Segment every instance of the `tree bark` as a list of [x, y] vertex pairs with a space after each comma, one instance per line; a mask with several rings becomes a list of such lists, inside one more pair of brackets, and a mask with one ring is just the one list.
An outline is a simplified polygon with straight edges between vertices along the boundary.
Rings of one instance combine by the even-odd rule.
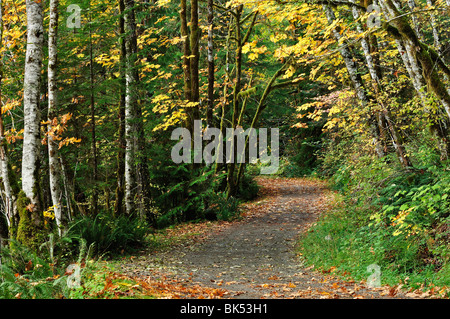
[[[235, 69], [236, 76], [233, 91], [231, 127], [235, 130], [237, 129], [241, 111], [239, 105], [239, 94], [242, 88], [242, 49], [249, 39], [257, 20], [258, 15], [258, 11], [251, 13], [242, 19], [244, 5], [239, 5], [234, 13], [235, 23], [235, 40], [236, 44]], [[235, 140], [235, 136], [233, 135], [231, 142], [232, 153], [234, 157], [231, 162], [227, 161], [227, 197], [235, 196], [237, 192], [239, 184], [239, 175], [236, 169], [237, 165], [236, 160], [238, 155]], [[249, 17], [253, 17], [244, 35], [242, 33], [243, 24]]]
[[[441, 41], [439, 32], [437, 28], [437, 24], [436, 17], [434, 13], [430, 13], [430, 21], [432, 29], [434, 44], [434, 46], [436, 50], [441, 57], [443, 56], [443, 52], [442, 51], [443, 49]], [[432, 6], [434, 6], [435, 2], [434, 0], [427, 0], [427, 5], [431, 7]]]
[[[12, 228], [14, 220], [17, 215], [16, 196], [13, 192], [9, 178], [9, 159], [7, 151], [7, 146], [5, 138], [4, 130], [3, 115], [1, 111], [2, 99], [3, 64], [3, 57], [0, 55], [0, 175], [2, 179], [3, 188], [1, 197], [3, 201], [5, 210], [4, 214], [6, 219], [0, 219], [0, 224], [3, 224], [3, 221], [7, 221], [5, 225], [0, 225], [0, 239], [9, 237], [9, 232]], [[2, 0], [0, 0], [0, 48], [3, 48], [3, 5]], [[0, 247], [1, 249], [1, 242]]]
[[382, 3], [387, 13], [390, 18], [389, 22], [385, 25], [385, 29], [398, 40], [402, 40], [405, 44], [407, 53], [410, 57], [410, 61], [415, 61], [417, 65], [420, 65], [422, 73], [429, 91], [433, 92], [439, 100], [444, 108], [449, 118], [450, 118], [450, 95], [439, 75], [436, 66], [440, 67], [445, 73], [450, 73], [444, 62], [442, 61], [437, 53], [420, 41], [414, 30], [409, 24], [404, 15], [399, 12], [394, 3], [390, 0], [381, 0], [380, 3]]
[[[368, 70], [371, 77], [375, 94], [380, 110], [376, 110], [376, 116], [379, 124], [378, 127], [381, 135], [383, 135], [384, 125], [379, 125], [382, 123], [386, 123], [391, 137], [391, 142], [403, 167], [411, 167], [412, 165], [403, 145], [403, 140], [400, 133], [396, 128], [391, 119], [390, 111], [386, 105], [379, 101], [378, 97], [381, 90], [381, 81], [379, 68], [375, 63], [370, 49], [370, 45], [367, 39], [363, 37], [361, 40], [361, 44], [364, 54]], [[356, 22], [359, 18], [360, 14], [357, 7], [352, 7], [352, 13]], [[364, 31], [361, 24], [357, 22], [357, 28], [358, 32], [363, 33]], [[383, 143], [382, 138], [379, 142]], [[355, 0], [349, 0], [352, 2]]]
[[39, 105], [41, 78], [41, 71], [43, 55], [43, 45], [44, 39], [42, 2], [26, 0], [27, 22], [27, 43], [24, 78], [24, 131], [22, 165], [22, 188], [26, 196], [30, 199], [32, 206], [32, 222], [36, 225], [40, 224], [42, 220], [39, 193], [39, 157], [40, 133], [39, 129], [40, 121], [40, 114]]
[[125, 150], [126, 146], [125, 135], [125, 96], [126, 98], [125, 89], [126, 85], [125, 74], [125, 70], [126, 66], [125, 62], [126, 58], [125, 35], [125, 26], [124, 15], [125, 7], [124, 0], [119, 0], [119, 10], [120, 14], [119, 23], [119, 32], [120, 36], [119, 40], [120, 44], [120, 87], [119, 112], [118, 116], [119, 120], [118, 138], [117, 171], [117, 176], [116, 199], [114, 209], [114, 214], [118, 216], [123, 214], [124, 210], [125, 182]]
[[[191, 10], [190, 33], [191, 56], [190, 60], [191, 82], [191, 102], [199, 102], [200, 97], [199, 90], [200, 83], [199, 82], [199, 43], [200, 39], [199, 18], [198, 12], [199, 10], [198, 4], [198, 0], [191, 0]], [[193, 112], [194, 120], [199, 119], [198, 107], [194, 107]]]
[[135, 211], [136, 191], [137, 184], [136, 177], [136, 149], [137, 145], [136, 118], [136, 107], [137, 101], [135, 91], [138, 78], [136, 71], [136, 29], [134, 13], [134, 0], [125, 0], [125, 24], [126, 70], [125, 117], [125, 138], [126, 142], [125, 159], [125, 193], [126, 211], [128, 215]]
[[191, 54], [190, 46], [190, 42], [189, 31], [187, 24], [187, 5], [186, 0], [181, 0], [180, 7], [181, 30], [180, 30], [183, 41], [183, 62], [184, 84], [184, 92], [185, 100], [191, 101], [191, 75], [189, 58]]
[[48, 45], [49, 49], [48, 66], [48, 130], [47, 139], [49, 159], [49, 174], [50, 190], [55, 218], [58, 228], [59, 234], [60, 236], [65, 225], [61, 201], [62, 196], [61, 183], [62, 179], [58, 151], [58, 145], [52, 133], [53, 129], [53, 122], [57, 117], [57, 55], [58, 17], [58, 12], [59, 0], [50, 0], [50, 7], [49, 41]]
[[[345, 42], [339, 49], [339, 51], [343, 59], [351, 81], [355, 90], [357, 97], [363, 106], [369, 105], [370, 100], [365, 88], [363, 81], [352, 54], [348, 46]], [[370, 133], [372, 137], [374, 147], [376, 153], [378, 157], [383, 157], [385, 154], [382, 145], [380, 141], [379, 134], [377, 128], [377, 122], [375, 117], [371, 116], [368, 120], [368, 125]], [[334, 22], [336, 18], [334, 12], [329, 4], [323, 4], [323, 9], [326, 15], [328, 22], [330, 25]], [[333, 36], [338, 43], [341, 38], [341, 35], [338, 29], [334, 28], [332, 31]]]
[[142, 112], [137, 93], [138, 89], [139, 77], [137, 69], [137, 38], [135, 14], [135, 0], [125, 0], [125, 24], [126, 80], [125, 109], [125, 138], [126, 142], [125, 165], [125, 187], [126, 209], [127, 213], [131, 214], [137, 210], [141, 219], [147, 219], [151, 225], [155, 225], [156, 219], [150, 208], [151, 202], [147, 160], [145, 152], [145, 138], [142, 117]]
[[[95, 107], [94, 77], [94, 69], [93, 71], [94, 64], [93, 47], [92, 30], [90, 25], [89, 28], [89, 57], [90, 61], [89, 65], [90, 77], [90, 92], [91, 130], [91, 135], [92, 143], [91, 141], [92, 163], [92, 179], [93, 183], [92, 187], [91, 212], [95, 215], [98, 211], [98, 191], [97, 187], [98, 175], [98, 157], [97, 152], [96, 129], [96, 123], [95, 116], [96, 112]], [[91, 10], [89, 13], [89, 20], [91, 23]], [[91, 2], [88, 3], [91, 5]]]
[[[425, 112], [430, 114], [431, 112], [428, 105], [427, 90], [427, 85], [420, 63], [415, 56], [414, 51], [415, 49], [404, 39], [399, 36], [396, 31], [396, 35], [394, 38], [400, 56], [407, 71], [417, 95], [419, 97], [421, 104], [424, 108]], [[450, 149], [449, 140], [447, 137], [448, 120], [442, 119], [431, 119], [431, 124], [430, 128], [432, 134], [437, 135], [438, 143], [438, 147], [440, 150], [442, 160], [447, 159]], [[388, 17], [393, 18], [386, 5], [384, 2], [380, 1], [380, 5], [384, 12]], [[401, 6], [396, 2], [391, 3], [395, 8], [399, 8]], [[443, 104], [444, 110], [448, 113], [445, 102]]]
[[213, 22], [214, 16], [213, 0], [208, 0], [207, 6], [208, 8], [208, 100], [206, 116], [207, 126], [212, 128], [213, 124], [213, 119], [214, 97], [214, 83], [215, 79], [214, 70], [215, 66], [214, 59], [214, 45], [213, 30], [214, 26]]

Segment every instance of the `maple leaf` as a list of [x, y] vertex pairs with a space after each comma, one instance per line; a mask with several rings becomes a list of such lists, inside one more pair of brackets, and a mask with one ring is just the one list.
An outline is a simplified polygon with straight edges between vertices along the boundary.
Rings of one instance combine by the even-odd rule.
[[35, 207], [36, 206], [32, 203], [31, 203], [27, 205], [26, 208], [29, 212], [33, 212], [33, 211]]

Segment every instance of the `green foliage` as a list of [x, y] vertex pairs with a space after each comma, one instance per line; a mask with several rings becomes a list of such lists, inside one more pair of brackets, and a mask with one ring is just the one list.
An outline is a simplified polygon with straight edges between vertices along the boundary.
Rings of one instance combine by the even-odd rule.
[[211, 205], [206, 212], [207, 215], [210, 215], [219, 220], [223, 220], [228, 221], [232, 220], [238, 217], [240, 212], [239, 207], [239, 201], [235, 197], [231, 197], [227, 198], [226, 192], [221, 192], [216, 195], [212, 200]]
[[86, 241], [88, 246], [93, 245], [95, 248], [95, 254], [99, 255], [107, 253], [117, 253], [123, 250], [129, 250], [144, 243], [146, 238], [149, 233], [150, 229], [146, 222], [132, 216], [119, 216], [114, 218], [110, 215], [104, 214], [99, 214], [94, 217], [86, 216], [74, 221], [73, 223], [69, 225], [67, 234], [64, 236], [67, 238], [75, 238], [78, 243], [81, 239]]
[[256, 198], [258, 194], [259, 187], [258, 185], [251, 175], [244, 173], [241, 179], [237, 196], [238, 198], [244, 201], [248, 201], [252, 200]]
[[0, 298], [11, 299], [11, 298], [34, 299], [60, 298], [66, 296], [68, 291], [66, 283], [67, 278], [64, 274], [64, 268], [59, 268], [49, 260], [45, 254], [41, 256], [26, 246], [17, 241], [12, 240], [10, 247], [3, 247], [0, 252], [1, 259], [0, 272]]
[[334, 188], [340, 191], [339, 200], [333, 209], [305, 234], [301, 240], [300, 249], [307, 262], [321, 268], [328, 269], [334, 265], [341, 273], [350, 274], [354, 278], [365, 281], [368, 277], [367, 266], [371, 264], [380, 265], [382, 274], [382, 284], [397, 284], [401, 281], [411, 287], [418, 287], [426, 279], [428, 283], [440, 286], [448, 286], [450, 282], [448, 274], [450, 205], [448, 198], [450, 175], [444, 167], [434, 166], [436, 150], [425, 147], [430, 143], [412, 143], [407, 146], [411, 149], [420, 149], [419, 154], [429, 154], [434, 156], [420, 157], [421, 168], [404, 169], [395, 163], [395, 158], [390, 156], [379, 159], [361, 152], [362, 147], [358, 140], [342, 140], [337, 144], [330, 143], [322, 161], [322, 171], [331, 176], [330, 180]]

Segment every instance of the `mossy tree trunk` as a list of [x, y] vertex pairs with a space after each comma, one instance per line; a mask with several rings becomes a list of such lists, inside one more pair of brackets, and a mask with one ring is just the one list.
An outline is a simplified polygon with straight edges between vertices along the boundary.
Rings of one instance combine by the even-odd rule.
[[16, 238], [19, 242], [33, 250], [37, 251], [46, 238], [46, 234], [44, 228], [42, 224], [36, 224], [35, 211], [30, 207], [31, 201], [26, 195], [23, 190], [19, 192], [17, 200], [17, 207], [20, 219], [17, 230], [17, 234]]
[[[242, 81], [242, 54], [243, 47], [248, 41], [258, 18], [258, 12], [251, 13], [242, 18], [244, 6], [240, 5], [236, 9], [234, 13], [235, 23], [235, 36], [234, 38], [236, 47], [235, 64], [235, 78], [232, 97], [232, 112], [231, 127], [234, 133], [237, 128], [238, 121], [240, 113], [239, 93], [240, 93], [243, 86]], [[233, 158], [227, 158], [227, 197], [235, 196], [238, 190], [237, 165], [237, 152], [235, 139], [238, 137], [234, 134], [232, 134], [231, 141], [227, 141], [230, 145], [230, 153]], [[243, 23], [252, 16], [252, 19], [244, 35], [242, 33]]]

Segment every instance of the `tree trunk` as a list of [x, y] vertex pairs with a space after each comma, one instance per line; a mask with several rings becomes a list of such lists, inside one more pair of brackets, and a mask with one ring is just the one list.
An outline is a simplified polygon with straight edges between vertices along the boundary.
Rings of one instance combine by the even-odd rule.
[[[220, 131], [222, 132], [222, 136], [225, 136], [225, 121], [226, 113], [228, 98], [228, 87], [230, 80], [230, 43], [232, 32], [232, 28], [233, 16], [231, 16], [230, 21], [228, 25], [228, 30], [226, 39], [225, 44], [225, 77], [223, 85], [223, 95], [221, 103]], [[223, 165], [223, 138], [219, 140], [218, 152], [216, 156], [215, 171], [217, 174]]]
[[[199, 45], [200, 39], [199, 18], [198, 13], [199, 9], [198, 4], [198, 0], [191, 0], [191, 10], [190, 33], [191, 56], [190, 61], [191, 83], [191, 102], [200, 102], [200, 95], [199, 90], [200, 86], [199, 77]], [[193, 108], [192, 120], [194, 121], [200, 119], [199, 108], [198, 105]]]
[[450, 74], [450, 70], [448, 68], [435, 51], [421, 42], [411, 26], [409, 24], [404, 15], [400, 13], [391, 0], [382, 0], [383, 6], [390, 18], [389, 23], [385, 25], [386, 30], [398, 40], [402, 40], [405, 44], [407, 53], [410, 57], [410, 61], [415, 61], [417, 65], [421, 65], [422, 73], [429, 91], [433, 92], [441, 103], [447, 113], [447, 114], [450, 119], [450, 95], [446, 88], [437, 71], [438, 67], [442, 69], [445, 73]]
[[[370, 101], [363, 82], [360, 72], [358, 71], [356, 63], [350, 50], [346, 42], [339, 49], [340, 54], [344, 60], [344, 62], [358, 99], [359, 99], [363, 106], [367, 105]], [[368, 125], [370, 133], [372, 137], [375, 150], [378, 157], [383, 157], [385, 154], [379, 137], [379, 133], [377, 129], [377, 122], [375, 118], [371, 116], [371, 117], [368, 121]], [[324, 4], [323, 9], [326, 15], [328, 22], [330, 25], [334, 22], [336, 18], [334, 12], [329, 4]], [[341, 38], [341, 35], [338, 29], [334, 28], [332, 31], [333, 36], [338, 43]]]
[[213, 21], [214, 17], [213, 0], [208, 0], [207, 6], [208, 8], [208, 100], [206, 118], [208, 128], [213, 126], [213, 121], [214, 95], [214, 79], [215, 81], [214, 72], [215, 65], [214, 62], [214, 47], [213, 30], [214, 26]]
[[50, 189], [55, 218], [60, 236], [65, 225], [65, 221], [63, 217], [63, 213], [61, 201], [62, 196], [61, 185], [62, 180], [58, 151], [58, 144], [51, 133], [53, 126], [53, 120], [57, 118], [57, 46], [58, 24], [58, 12], [59, 0], [50, 0], [50, 7], [49, 41], [48, 45], [49, 49], [48, 66], [48, 130], [49, 134], [47, 135], [49, 160], [49, 173]]
[[126, 84], [125, 107], [125, 137], [126, 143], [125, 166], [125, 187], [126, 209], [127, 213], [130, 214], [138, 210], [141, 219], [147, 219], [153, 226], [156, 220], [150, 206], [151, 202], [147, 160], [145, 152], [145, 139], [141, 108], [137, 94], [139, 79], [139, 75], [137, 69], [137, 37], [135, 15], [135, 4], [134, 0], [125, 0], [125, 30], [126, 34], [125, 41], [126, 63]]
[[[239, 94], [242, 88], [242, 51], [243, 47], [249, 39], [255, 25], [258, 15], [258, 11], [251, 13], [242, 19], [243, 8], [245, 6], [241, 5], [236, 8], [234, 15], [235, 19], [235, 39], [236, 45], [235, 68], [235, 82], [233, 90], [232, 111], [232, 117], [231, 124], [233, 131], [237, 129], [239, 119], [241, 111], [239, 107]], [[235, 196], [238, 190], [239, 182], [238, 173], [236, 169], [237, 165], [236, 161], [238, 155], [235, 140], [235, 134], [232, 137], [230, 148], [232, 150], [233, 158], [227, 158], [227, 197]], [[242, 33], [243, 21], [244, 21], [253, 16], [253, 17], [245, 34], [243, 36]]]
[[[3, 115], [0, 109], [0, 175], [2, 179], [3, 188], [1, 197], [3, 201], [5, 210], [5, 218], [0, 220], [0, 239], [9, 237], [9, 232], [12, 228], [14, 220], [17, 215], [16, 200], [16, 196], [13, 192], [9, 178], [9, 158], [7, 152], [7, 146], [4, 132]], [[3, 5], [2, 0], [0, 0], [0, 50], [3, 46]], [[3, 69], [3, 57], [0, 55], [0, 107], [2, 104], [2, 91]], [[2, 225], [5, 220], [6, 224]]]
[[120, 44], [120, 80], [121, 86], [120, 86], [119, 115], [118, 113], [119, 121], [118, 139], [117, 170], [117, 176], [116, 199], [114, 209], [114, 214], [117, 216], [122, 215], [124, 211], [124, 205], [123, 205], [125, 193], [125, 150], [126, 146], [125, 135], [125, 96], [126, 98], [125, 89], [126, 85], [125, 74], [125, 70], [126, 66], [125, 62], [126, 58], [125, 35], [125, 26], [124, 15], [125, 7], [124, 0], [119, 0], [119, 10], [120, 14], [119, 23], [119, 32], [120, 36], [119, 40]]
[[[378, 120], [380, 135], [384, 135], [383, 129], [385, 129], [384, 125], [379, 125], [382, 123], [386, 123], [391, 136], [391, 142], [403, 167], [411, 167], [412, 165], [403, 145], [403, 140], [400, 133], [396, 128], [392, 121], [388, 107], [378, 100], [379, 93], [381, 90], [381, 80], [379, 66], [375, 64], [371, 52], [370, 45], [367, 39], [363, 37], [361, 40], [361, 44], [364, 54], [367, 66], [372, 80], [375, 93], [380, 110], [376, 110], [376, 116]], [[357, 7], [352, 7], [352, 12], [356, 22], [359, 18], [360, 14]], [[357, 22], [357, 28], [358, 32], [363, 33], [364, 31], [361, 24]], [[382, 139], [379, 140], [383, 143]], [[349, 1], [354, 2], [354, 0]]]
[[[91, 146], [92, 158], [92, 179], [93, 183], [92, 187], [91, 210], [92, 214], [97, 214], [98, 210], [98, 191], [97, 187], [98, 175], [98, 162], [96, 138], [96, 131], [95, 108], [94, 81], [94, 73], [93, 66], [94, 60], [93, 53], [93, 49], [92, 30], [90, 25], [89, 28], [89, 38], [90, 44], [89, 48], [90, 64], [90, 97], [91, 125], [91, 136], [92, 142]], [[89, 12], [89, 19], [91, 23], [91, 12]], [[91, 2], [88, 3], [91, 5]]]
[[422, 31], [419, 25], [420, 22], [418, 21], [417, 17], [414, 13], [414, 11], [417, 6], [415, 0], [407, 0], [407, 2], [412, 14], [411, 15], [411, 20], [415, 31], [418, 38], [422, 41], [424, 40], [424, 36]]
[[22, 162], [22, 188], [17, 197], [17, 207], [20, 218], [17, 231], [17, 240], [36, 251], [45, 239], [43, 218], [42, 213], [42, 202], [40, 197], [39, 172], [40, 128], [40, 110], [39, 105], [41, 78], [41, 71], [43, 55], [43, 42], [44, 38], [42, 2], [36, 2], [32, 0], [26, 0], [27, 22], [27, 40], [24, 79], [24, 128]]
[[[238, 117], [239, 107], [239, 102], [238, 95], [241, 89], [242, 60], [242, 50], [243, 42], [242, 44], [241, 21], [241, 16], [243, 9], [243, 5], [239, 5], [236, 9], [235, 16], [235, 31], [236, 45], [235, 68], [236, 73], [234, 86], [233, 91], [232, 109], [232, 113], [231, 128], [235, 130]], [[235, 137], [233, 134], [230, 148], [232, 150], [230, 154], [233, 154], [234, 158], [228, 158], [229, 154], [227, 154], [227, 160], [226, 158], [227, 168], [227, 198], [231, 197], [236, 195], [237, 189], [235, 173], [236, 163], [236, 152]]]
[[135, 92], [137, 83], [136, 62], [136, 29], [134, 13], [134, 0], [125, 0], [125, 28], [126, 74], [125, 115], [125, 138], [126, 142], [125, 157], [125, 192], [126, 210], [127, 214], [131, 214], [135, 211], [136, 207], [135, 203], [136, 199], [136, 149], [137, 145], [136, 118], [136, 108], [137, 100]]
[[[429, 108], [427, 94], [427, 86], [422, 69], [420, 66], [420, 62], [416, 59], [414, 52], [414, 48], [405, 40], [397, 35], [394, 37], [399, 54], [411, 80], [413, 86], [420, 100], [421, 104], [424, 108], [425, 112], [430, 114], [432, 112]], [[431, 124], [430, 128], [432, 134], [437, 135], [438, 145], [441, 155], [441, 159], [443, 160], [448, 158], [448, 153], [450, 150], [449, 141], [447, 137], [447, 132], [448, 120], [436, 119], [431, 118]], [[386, 5], [383, 1], [380, 1], [381, 7], [386, 15], [392, 18]], [[391, 3], [396, 7], [400, 7], [397, 2]], [[445, 103], [443, 103], [444, 110], [448, 113]]]
[[[443, 53], [442, 50], [442, 46], [439, 33], [437, 27], [436, 17], [432, 12], [430, 15], [430, 21], [432, 29], [433, 34], [434, 46], [437, 51], [442, 58]], [[431, 7], [432, 6], [434, 6], [434, 0], [427, 0], [427, 5]]]
[[27, 43], [24, 78], [24, 125], [22, 167], [22, 187], [25, 194], [30, 200], [33, 208], [32, 220], [36, 225], [40, 224], [42, 220], [41, 215], [42, 207], [40, 207], [39, 184], [38, 178], [39, 174], [40, 118], [39, 101], [40, 95], [41, 73], [43, 54], [43, 43], [44, 39], [42, 3], [31, 0], [26, 0], [27, 20]]
[[[183, 62], [184, 84], [184, 97], [186, 101], [191, 101], [191, 91], [192, 93], [191, 82], [190, 59], [191, 54], [190, 43], [189, 30], [187, 24], [187, 5], [186, 0], [181, 0], [180, 7], [181, 31], [180, 29], [181, 35], [184, 41], [183, 44]], [[193, 129], [193, 121], [191, 121], [191, 109], [186, 109], [187, 117], [185, 125], [189, 129], [191, 133]]]

